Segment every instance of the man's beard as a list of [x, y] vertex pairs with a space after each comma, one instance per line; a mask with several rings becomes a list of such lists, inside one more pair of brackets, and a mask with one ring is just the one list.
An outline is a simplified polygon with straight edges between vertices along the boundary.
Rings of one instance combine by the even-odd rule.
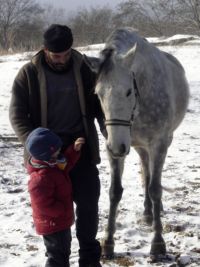
[[45, 55], [45, 58], [48, 65], [54, 70], [58, 72], [62, 72], [68, 69], [69, 65], [71, 61], [71, 60], [68, 61], [64, 64], [60, 63], [56, 63], [52, 62], [51, 58], [47, 55]]

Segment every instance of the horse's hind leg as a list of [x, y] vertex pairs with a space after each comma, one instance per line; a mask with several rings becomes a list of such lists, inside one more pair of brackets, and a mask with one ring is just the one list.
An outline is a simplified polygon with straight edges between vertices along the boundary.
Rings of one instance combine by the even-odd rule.
[[156, 146], [150, 148], [150, 162], [151, 178], [149, 186], [149, 194], [152, 201], [153, 207], [153, 228], [155, 232], [154, 239], [153, 237], [151, 248], [151, 254], [156, 256], [161, 254], [165, 254], [166, 253], [166, 249], [165, 242], [162, 236], [162, 231], [163, 229], [160, 216], [162, 191], [161, 180], [162, 171], [166, 156], [168, 146], [167, 144], [163, 142]]
[[109, 156], [110, 165], [111, 169], [111, 183], [109, 193], [110, 201], [110, 205], [108, 221], [105, 238], [102, 245], [102, 255], [108, 258], [112, 258], [114, 255], [114, 234], [116, 229], [116, 225], [117, 208], [122, 196], [123, 190], [121, 183], [121, 178], [124, 166], [124, 159], [113, 159], [113, 158]]
[[142, 177], [144, 188], [145, 193], [144, 204], [144, 211], [143, 216], [144, 214], [144, 220], [148, 225], [152, 225], [153, 218], [152, 207], [152, 203], [149, 194], [150, 173], [149, 166], [149, 155], [147, 151], [143, 148], [139, 147], [137, 147], [135, 148], [139, 155], [141, 160], [142, 170]]

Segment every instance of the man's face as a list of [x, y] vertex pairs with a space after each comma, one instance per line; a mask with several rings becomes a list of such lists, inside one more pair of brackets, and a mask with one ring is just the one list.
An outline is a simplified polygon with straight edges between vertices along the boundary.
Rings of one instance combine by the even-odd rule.
[[47, 58], [49, 64], [54, 68], [57, 70], [64, 70], [67, 66], [71, 57], [71, 48], [65, 51], [57, 53], [49, 51], [49, 50], [45, 48], [44, 51]]

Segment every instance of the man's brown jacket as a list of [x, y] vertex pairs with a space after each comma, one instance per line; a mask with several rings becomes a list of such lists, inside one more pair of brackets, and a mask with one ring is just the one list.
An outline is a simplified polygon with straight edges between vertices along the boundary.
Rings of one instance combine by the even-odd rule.
[[[29, 133], [34, 129], [38, 127], [47, 127], [47, 97], [46, 82], [44, 68], [42, 61], [44, 54], [43, 50], [41, 50], [33, 57], [31, 61], [23, 66], [16, 77], [13, 84], [11, 101], [9, 110], [10, 122], [19, 140], [24, 144]], [[76, 50], [72, 50], [73, 68], [78, 90], [79, 101], [82, 115], [84, 128], [87, 142], [89, 146], [91, 158], [92, 162], [96, 164], [100, 162], [98, 137], [94, 122], [95, 117], [97, 119], [101, 129], [103, 132], [104, 125], [103, 121], [104, 119], [97, 96], [94, 94], [95, 76], [90, 70], [83, 60], [83, 56]]]

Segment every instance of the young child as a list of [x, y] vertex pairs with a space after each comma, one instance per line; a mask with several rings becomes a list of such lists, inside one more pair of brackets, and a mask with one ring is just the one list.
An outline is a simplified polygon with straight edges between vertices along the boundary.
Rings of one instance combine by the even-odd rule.
[[74, 144], [68, 147], [61, 157], [60, 152], [62, 146], [62, 142], [60, 138], [50, 130], [46, 128], [39, 127], [30, 133], [26, 141], [25, 147], [31, 156], [26, 166], [30, 177], [28, 184], [28, 188], [31, 200], [32, 213], [35, 227], [38, 234], [43, 236], [44, 243], [46, 247], [46, 255], [48, 258], [45, 267], [69, 267], [69, 260], [71, 241], [71, 232], [70, 228], [74, 221], [74, 216], [73, 207], [71, 182], [68, 174], [70, 170], [76, 163], [80, 156], [80, 150], [85, 141], [82, 137], [77, 139]]

